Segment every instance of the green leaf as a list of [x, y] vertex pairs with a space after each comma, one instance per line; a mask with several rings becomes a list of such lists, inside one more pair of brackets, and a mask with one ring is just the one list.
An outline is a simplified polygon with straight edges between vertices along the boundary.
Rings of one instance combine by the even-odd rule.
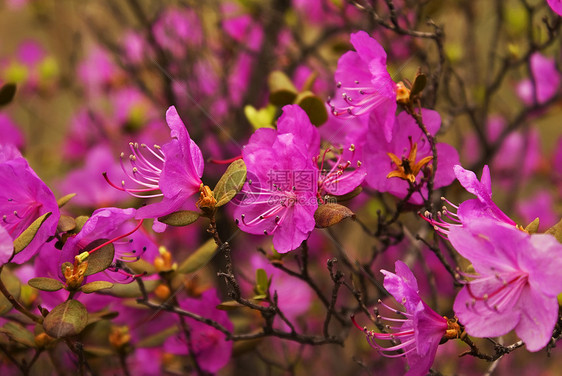
[[165, 341], [165, 340], [179, 331], [179, 325], [174, 325], [155, 334], [142, 339], [136, 345], [137, 348], [156, 347], [161, 346]]
[[83, 304], [75, 300], [68, 300], [56, 306], [45, 318], [43, 324], [46, 333], [52, 337], [57, 338], [61, 338], [79, 334], [86, 326], [88, 321], [88, 313]]
[[533, 234], [537, 232], [538, 230], [539, 225], [540, 221], [539, 222], [539, 217], [537, 217], [530, 223], [525, 227], [525, 231], [529, 233], [529, 234]]
[[158, 218], [159, 221], [164, 223], [168, 225], [181, 227], [182, 226], [186, 226], [191, 224], [195, 222], [199, 217], [200, 213], [194, 211], [188, 210], [181, 210]]
[[67, 204], [72, 198], [76, 196], [76, 193], [70, 193], [72, 194], [68, 194], [57, 200], [58, 207], [60, 208]]
[[85, 345], [83, 348], [84, 352], [89, 355], [97, 357], [107, 357], [115, 355], [115, 353], [110, 349], [106, 347]]
[[309, 91], [305, 91], [300, 93], [295, 100], [295, 103], [299, 105], [307, 114], [312, 124], [319, 126], [325, 123], [328, 119], [328, 113], [326, 109], [324, 101], [320, 98]]
[[19, 323], [12, 322], [8, 322], [0, 328], [0, 333], [4, 333], [11, 339], [26, 346], [31, 347], [36, 347], [35, 341], [35, 337], [32, 333]]
[[412, 86], [409, 97], [412, 98], [416, 95], [420, 93], [425, 87], [427, 83], [427, 77], [422, 73], [418, 73], [415, 78], [413, 83]]
[[45, 220], [53, 213], [49, 212], [44, 214], [38, 218], [25, 230], [21, 233], [19, 237], [14, 240], [14, 253], [17, 254], [26, 248], [31, 242], [35, 236], [37, 232], [45, 221]]
[[[0, 277], [5, 286], [12, 296], [16, 299], [20, 299], [21, 289], [21, 284], [18, 278], [13, 274], [6, 268], [3, 268], [1, 272]], [[4, 295], [5, 294], [0, 293], [0, 316], [1, 316], [11, 310], [12, 305]]]
[[216, 244], [213, 239], [209, 239], [192, 254], [178, 267], [177, 271], [178, 273], [187, 274], [192, 273], [200, 269], [206, 265], [214, 256], [218, 248]]
[[130, 263], [127, 264], [130, 269], [136, 274], [140, 274], [145, 273], [148, 275], [151, 275], [157, 273], [157, 271], [153, 264], [146, 261], [147, 260], [140, 259], [139, 260], [134, 262]]
[[57, 291], [63, 289], [65, 286], [61, 281], [49, 278], [43, 277], [38, 277], [30, 280], [28, 282], [29, 285], [37, 289], [44, 291]]
[[221, 302], [220, 304], [216, 306], [216, 308], [222, 310], [226, 311], [230, 311], [245, 307], [245, 306], [233, 300], [231, 300], [229, 301]]
[[354, 213], [348, 208], [344, 206], [337, 204], [331, 203], [327, 203], [329, 204], [320, 205], [314, 214], [315, 219], [317, 228], [324, 228], [329, 227], [338, 223], [345, 219], [350, 217], [354, 217]]
[[[116, 284], [110, 289], [102, 292], [103, 294], [107, 294], [113, 296], [124, 298], [135, 298], [142, 297], [142, 294], [137, 282], [126, 284]], [[143, 282], [147, 293], [153, 292], [161, 282], [158, 280], [144, 280]]]
[[87, 294], [95, 292], [100, 290], [111, 289], [114, 285], [113, 283], [106, 281], [94, 281], [81, 286], [81, 291]]
[[79, 216], [75, 218], [75, 219], [76, 226], [75, 231], [77, 234], [81, 230], [85, 223], [89, 218], [88, 216]]
[[[88, 264], [85, 274], [87, 276], [100, 272], [106, 269], [110, 266], [113, 261], [114, 257], [114, 247], [112, 243], [111, 243], [95, 251], [87, 257], [86, 262], [87, 260]], [[83, 250], [83, 252], [90, 251], [103, 243], [107, 242], [107, 239], [99, 239], [92, 242], [86, 246]]]
[[297, 97], [298, 93], [297, 89], [286, 74], [280, 71], [274, 71], [270, 73], [268, 78], [268, 82], [270, 93], [269, 98], [269, 102], [277, 106], [282, 106], [293, 103], [294, 99]]
[[242, 159], [238, 159], [229, 165], [226, 171], [220, 179], [213, 191], [213, 195], [217, 202], [216, 207], [222, 206], [229, 202], [242, 188], [246, 179], [247, 172], [245, 163]]
[[73, 217], [65, 215], [61, 215], [57, 226], [57, 231], [60, 232], [66, 232], [74, 230], [76, 227], [76, 223]]
[[553, 235], [558, 241], [558, 242], [562, 243], [562, 220], [559, 221], [559, 222], [547, 230], [545, 233]]
[[262, 128], [274, 128], [273, 126], [275, 115], [277, 110], [276, 106], [270, 104], [265, 107], [259, 110], [250, 105], [246, 105], [244, 108], [244, 113], [247, 119], [255, 130]]
[[13, 83], [5, 83], [0, 89], [0, 106], [3, 106], [9, 104], [13, 99], [15, 95], [16, 91], [16, 85]]
[[266, 271], [260, 268], [256, 270], [256, 285], [254, 290], [256, 294], [252, 299], [261, 300], [267, 298], [270, 282], [267, 275]]
[[[242, 308], [246, 308], [246, 306], [239, 303], [233, 300], [222, 302], [216, 306], [216, 308], [222, 310], [226, 311], [230, 311]], [[250, 302], [255, 304], [259, 304], [261, 302], [257, 300], [253, 299], [249, 299]]]

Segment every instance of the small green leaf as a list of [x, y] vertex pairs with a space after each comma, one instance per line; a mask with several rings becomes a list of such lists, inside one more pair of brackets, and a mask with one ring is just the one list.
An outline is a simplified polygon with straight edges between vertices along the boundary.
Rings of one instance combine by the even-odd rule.
[[85, 345], [83, 348], [84, 352], [89, 355], [97, 357], [103, 357], [103, 358], [115, 355], [115, 353], [110, 349], [106, 347]]
[[539, 217], [537, 217], [530, 223], [525, 227], [525, 231], [529, 233], [529, 234], [533, 234], [537, 232], [538, 230], [539, 224], [540, 222]]
[[43, 324], [46, 333], [52, 337], [57, 338], [61, 338], [79, 334], [86, 326], [88, 321], [88, 313], [83, 304], [75, 300], [68, 300], [56, 306], [45, 318]]
[[422, 73], [418, 73], [415, 78], [413, 83], [412, 86], [409, 97], [412, 98], [421, 92], [425, 87], [427, 83], [427, 77]]
[[[87, 260], [88, 264], [85, 274], [87, 276], [100, 272], [106, 269], [110, 266], [113, 261], [114, 257], [114, 245], [111, 243], [95, 251], [87, 257], [86, 262]], [[92, 242], [86, 246], [83, 250], [83, 252], [90, 251], [103, 243], [107, 242], [107, 239], [99, 239]]]
[[247, 172], [245, 163], [242, 159], [238, 159], [229, 165], [226, 171], [220, 179], [213, 191], [213, 195], [217, 202], [216, 207], [222, 206], [229, 202], [242, 188], [246, 179]]
[[318, 76], [318, 72], [317, 71], [313, 71], [307, 78], [302, 87], [302, 90], [305, 91], [311, 91], [314, 84], [315, 83]]
[[191, 224], [195, 222], [199, 217], [200, 213], [194, 211], [188, 210], [181, 210], [158, 218], [159, 221], [168, 225], [181, 227], [182, 226], [186, 226]]
[[166, 340], [168, 338], [173, 335], [179, 331], [179, 325], [174, 325], [155, 334], [142, 339], [136, 345], [137, 348], [155, 347], [161, 346]]
[[220, 304], [216, 306], [216, 308], [221, 310], [228, 311], [236, 310], [237, 309], [242, 308], [245, 306], [233, 300], [231, 300], [229, 301], [221, 302]]
[[31, 286], [37, 289], [44, 291], [57, 291], [63, 289], [65, 286], [61, 281], [49, 278], [43, 277], [38, 277], [29, 280], [28, 283]]
[[550, 228], [544, 233], [549, 234], [554, 235], [558, 242], [562, 243], [562, 220], [559, 221], [559, 222]]
[[247, 119], [255, 130], [262, 128], [274, 128], [273, 126], [275, 115], [277, 110], [276, 106], [270, 104], [265, 107], [259, 110], [250, 105], [246, 105], [244, 108], [244, 113]]
[[252, 299], [261, 300], [267, 298], [268, 290], [269, 290], [270, 280], [268, 279], [266, 271], [260, 268], [256, 270], [256, 285], [254, 291], [257, 294]]
[[331, 203], [327, 203], [329, 204], [320, 205], [316, 211], [314, 216], [316, 223], [316, 228], [324, 228], [329, 227], [338, 223], [347, 218], [354, 216], [354, 213], [348, 208], [344, 206], [337, 204]]
[[209, 239], [193, 253], [178, 267], [177, 271], [178, 273], [187, 274], [192, 273], [200, 269], [206, 265], [214, 256], [218, 248], [213, 239]]
[[57, 226], [57, 231], [60, 232], [66, 232], [74, 230], [76, 227], [76, 223], [73, 217], [65, 215], [61, 215]]
[[[103, 291], [102, 294], [107, 294], [113, 296], [124, 298], [135, 298], [142, 297], [142, 294], [137, 282], [126, 284], [115, 284], [111, 289]], [[144, 280], [143, 282], [147, 293], [153, 292], [161, 282], [158, 280]]]
[[113, 283], [106, 281], [94, 281], [81, 286], [81, 291], [87, 294], [95, 292], [100, 290], [111, 289], [114, 285]]
[[89, 218], [88, 216], [79, 216], [75, 218], [76, 227], [74, 231], [77, 233], [81, 230], [84, 225]]
[[44, 214], [38, 218], [25, 230], [21, 233], [19, 237], [14, 240], [14, 253], [16, 254], [20, 252], [26, 248], [31, 242], [40, 228], [41, 226], [52, 213], [50, 212]]
[[10, 338], [15, 341], [29, 347], [35, 347], [35, 337], [32, 333], [19, 323], [12, 322], [8, 322], [0, 328], [0, 333], [4, 333]]
[[268, 78], [268, 82], [270, 93], [269, 98], [269, 102], [274, 105], [278, 106], [282, 106], [293, 103], [294, 99], [297, 97], [298, 93], [297, 89], [286, 74], [280, 71], [274, 71], [270, 73]]
[[[13, 274], [6, 268], [3, 268], [1, 272], [0, 277], [5, 286], [12, 296], [16, 299], [20, 299], [21, 289], [21, 284], [18, 278]], [[0, 293], [0, 316], [10, 311], [12, 307], [12, 305], [4, 295], [5, 294]]]
[[[226, 311], [230, 311], [242, 308], [245, 308], [246, 306], [239, 303], [233, 300], [222, 302], [216, 306], [216, 308], [222, 310]], [[253, 299], [249, 299], [250, 303], [258, 304], [261, 303], [257, 300]]]
[[15, 95], [16, 91], [16, 85], [13, 83], [5, 83], [0, 89], [0, 106], [3, 106], [9, 104], [13, 99]]
[[138, 261], [132, 262], [127, 264], [130, 269], [136, 274], [140, 274], [144, 273], [148, 275], [151, 275], [157, 273], [157, 271], [153, 264], [146, 261], [147, 260], [139, 259]]
[[76, 196], [76, 193], [70, 193], [72, 194], [68, 194], [57, 200], [58, 207], [60, 208], [67, 204], [72, 198]]
[[319, 126], [325, 123], [328, 119], [328, 113], [324, 101], [320, 98], [309, 91], [304, 91], [299, 94], [296, 98], [294, 102], [300, 106], [307, 114], [312, 124]]

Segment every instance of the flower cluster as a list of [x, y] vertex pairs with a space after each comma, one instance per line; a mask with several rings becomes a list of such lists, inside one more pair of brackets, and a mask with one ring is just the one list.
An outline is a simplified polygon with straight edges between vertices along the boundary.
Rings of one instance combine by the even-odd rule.
[[[354, 374], [360, 365], [367, 373], [407, 375], [486, 373], [558, 373], [559, 356], [555, 347], [562, 337], [562, 220], [562, 138], [558, 127], [562, 100], [562, 2], [558, 0], [491, 2], [335, 1], [330, 0], [183, 2], [131, 1], [103, 3], [93, 9], [73, 9], [71, 22], [64, 6], [50, 7], [28, 0], [8, 0], [0, 10], [7, 39], [0, 55], [0, 375], [67, 374], [179, 375], [296, 374]], [[492, 27], [482, 27], [482, 16], [497, 13]], [[39, 27], [41, 42], [27, 36]]]

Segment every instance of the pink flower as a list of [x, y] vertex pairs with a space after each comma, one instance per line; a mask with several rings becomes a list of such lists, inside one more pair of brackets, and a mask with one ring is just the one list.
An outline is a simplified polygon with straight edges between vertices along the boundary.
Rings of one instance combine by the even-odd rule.
[[9, 158], [5, 160], [0, 159], [0, 224], [9, 234], [12, 239], [16, 239], [35, 220], [46, 213], [51, 212], [51, 216], [44, 222], [29, 245], [21, 252], [16, 255], [12, 261], [19, 264], [27, 261], [36, 254], [44, 243], [55, 234], [60, 215], [57, 202], [52, 192], [30, 167], [25, 159], [20, 157], [15, 147], [7, 147], [0, 148], [0, 158]]
[[384, 136], [388, 142], [391, 140], [397, 106], [396, 99], [396, 86], [386, 68], [386, 53], [379, 43], [363, 31], [351, 34], [351, 42], [356, 51], [350, 51], [344, 54], [339, 60], [335, 75], [336, 89], [335, 97], [328, 102], [335, 116], [346, 118], [372, 113], [376, 114], [371, 119], [371, 123], [381, 128]]
[[[390, 358], [404, 356], [406, 357], [410, 369], [405, 375], [410, 376], [425, 376], [433, 363], [438, 345], [449, 327], [447, 318], [441, 316], [431, 309], [420, 297], [416, 278], [405, 263], [396, 260], [395, 266], [396, 274], [384, 270], [380, 271], [385, 275], [384, 286], [393, 296], [396, 300], [404, 305], [406, 311], [402, 312], [381, 303], [385, 307], [394, 313], [399, 314], [406, 318], [401, 319], [382, 317], [380, 318], [391, 322], [389, 329], [390, 333], [378, 333], [355, 325], [366, 333], [368, 343], [382, 355]], [[376, 339], [387, 341], [400, 341], [400, 344], [385, 348], [377, 343]]]
[[443, 200], [453, 207], [454, 211], [444, 208], [442, 212], [438, 213], [438, 218], [432, 218], [428, 211], [421, 217], [434, 226], [434, 229], [442, 234], [447, 235], [453, 227], [458, 227], [467, 221], [475, 219], [491, 219], [514, 227], [518, 225], [495, 204], [492, 198], [490, 170], [487, 165], [484, 166], [480, 182], [473, 171], [464, 169], [459, 165], [454, 165], [454, 171], [455, 175], [462, 186], [470, 193], [478, 198], [466, 200], [458, 206], [443, 198]]
[[[517, 87], [517, 92], [519, 96], [525, 104], [531, 104], [535, 102], [535, 93], [537, 102], [541, 104], [547, 101], [555, 95], [559, 87], [561, 79], [560, 73], [557, 71], [554, 59], [545, 57], [539, 53], [535, 53], [531, 56], [530, 63], [535, 86], [534, 87], [532, 79], [527, 79], [519, 83]], [[550, 0], [549, 3], [554, 10], [553, 3], [558, 2], [558, 8], [562, 9], [560, 0]]]
[[317, 199], [317, 177], [318, 169], [313, 163], [311, 158], [306, 151], [306, 145], [292, 133], [277, 134], [275, 130], [262, 128], [255, 132], [250, 141], [243, 149], [243, 156], [248, 172], [248, 180], [242, 191], [245, 196], [236, 209], [234, 216], [241, 230], [253, 234], [273, 235], [273, 243], [276, 250], [282, 253], [288, 252], [299, 247], [302, 241], [308, 238], [315, 225], [314, 214], [318, 206]]
[[455, 314], [465, 327], [468, 334], [478, 337], [494, 337], [501, 336], [515, 329], [516, 333], [526, 344], [527, 349], [533, 352], [544, 348], [549, 342], [558, 317], [558, 305], [557, 296], [562, 290], [562, 247], [553, 236], [545, 234], [529, 234], [514, 227], [491, 219], [479, 218], [463, 223], [462, 227], [451, 228], [449, 234], [450, 242], [460, 254], [471, 262], [477, 274], [467, 276], [471, 278], [457, 296], [454, 305]]
[[322, 156], [320, 169], [318, 166], [320, 146], [318, 130], [311, 123], [305, 111], [297, 105], [286, 105], [277, 123], [277, 129], [263, 128], [257, 130], [243, 150], [242, 155], [247, 167], [248, 179], [242, 191], [243, 198], [235, 211], [235, 218], [241, 230], [253, 234], [274, 235], [273, 243], [277, 251], [283, 253], [296, 249], [309, 236], [315, 225], [314, 214], [318, 206], [318, 201], [324, 193], [341, 195], [349, 192], [361, 184], [365, 176], [365, 170], [359, 166], [352, 171], [345, 172], [352, 162], [342, 163], [345, 153], [335, 152], [336, 160], [327, 160], [326, 155], [329, 149]]
[[[383, 136], [384, 130], [370, 123], [364, 154], [367, 173], [366, 181], [370, 187], [381, 192], [387, 192], [402, 198], [406, 196], [410, 187], [410, 183], [422, 185], [419, 193], [414, 193], [409, 202], [417, 204], [422, 203], [427, 194], [427, 188], [422, 180], [423, 170], [432, 165], [432, 151], [427, 139], [412, 117], [405, 112], [401, 112], [396, 118], [396, 122], [391, 134], [390, 142]], [[438, 164], [434, 179], [434, 187], [436, 188], [448, 185], [454, 180], [453, 166], [458, 163], [459, 158], [456, 150], [450, 145], [443, 143], [437, 143]], [[435, 135], [439, 130], [441, 123], [441, 118], [436, 111], [423, 109], [422, 116], [429, 133]]]
[[[124, 153], [121, 154], [122, 166], [129, 179], [143, 188], [127, 188], [124, 180], [120, 187], [112, 183], [106, 175], [106, 179], [113, 187], [126, 192], [135, 197], [144, 198], [162, 197], [162, 201], [139, 208], [137, 212], [136, 219], [156, 218], [163, 216], [183, 208], [186, 203], [187, 199], [199, 191], [204, 165], [203, 157], [199, 148], [190, 138], [186, 128], [173, 105], [167, 110], [166, 117], [167, 124], [170, 128], [172, 140], [160, 147], [156, 145], [152, 148], [144, 144], [130, 143], [131, 153], [128, 158], [132, 168], [130, 173], [126, 171], [123, 163]], [[163, 230], [155, 221], [156, 229]]]

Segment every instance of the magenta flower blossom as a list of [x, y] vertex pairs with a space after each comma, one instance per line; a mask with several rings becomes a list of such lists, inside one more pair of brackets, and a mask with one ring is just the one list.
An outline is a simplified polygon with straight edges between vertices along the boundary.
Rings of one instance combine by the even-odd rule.
[[[422, 171], [432, 165], [432, 154], [430, 145], [413, 118], [405, 112], [401, 112], [396, 118], [395, 126], [391, 134], [392, 141], [388, 142], [383, 135], [383, 130], [370, 123], [365, 150], [369, 150], [364, 155], [367, 171], [366, 181], [369, 186], [380, 192], [388, 192], [400, 198], [405, 197], [411, 184], [422, 184]], [[450, 184], [454, 179], [453, 166], [459, 163], [459, 157], [457, 151], [450, 145], [439, 142], [436, 146], [438, 157], [437, 169], [434, 179], [434, 187], [439, 188]], [[422, 116], [429, 133], [434, 136], [441, 126], [441, 118], [436, 111], [423, 109]], [[420, 205], [427, 196], [427, 188], [424, 183], [419, 192], [413, 194], [409, 202]]]
[[172, 140], [161, 147], [157, 145], [152, 148], [144, 144], [130, 143], [131, 153], [128, 158], [132, 168], [128, 173], [123, 162], [124, 153], [121, 154], [122, 167], [130, 180], [142, 186], [142, 188], [126, 188], [124, 180], [121, 187], [114, 184], [106, 177], [107, 181], [115, 188], [126, 192], [135, 197], [144, 198], [163, 197], [160, 202], [150, 204], [137, 210], [136, 219], [157, 218], [181, 209], [186, 203], [188, 198], [198, 192], [202, 183], [201, 178], [204, 166], [204, 161], [200, 149], [190, 137], [174, 106], [167, 109], [166, 118], [167, 123], [170, 128]]
[[[535, 87], [531, 79], [524, 80], [518, 84], [517, 89], [518, 94], [525, 104], [531, 104], [535, 102], [535, 93], [537, 103], [541, 104], [547, 101], [555, 95], [560, 85], [561, 77], [560, 73], [557, 71], [554, 59], [545, 57], [537, 52], [532, 55], [530, 59], [531, 71], [534, 79]], [[560, 5], [560, 0], [555, 0], [551, 2], [557, 1]]]
[[88, 55], [79, 65], [77, 71], [80, 81], [88, 91], [88, 95], [95, 96], [104, 90], [107, 86], [113, 82], [120, 73], [118, 67], [113, 62], [106, 50], [96, 46], [90, 50]]
[[491, 219], [514, 227], [518, 225], [495, 204], [492, 198], [490, 170], [487, 165], [484, 166], [481, 178], [479, 181], [474, 172], [464, 169], [459, 165], [455, 165], [454, 168], [455, 175], [460, 184], [470, 193], [478, 198], [467, 200], [457, 206], [444, 198], [442, 199], [455, 209], [451, 211], [445, 207], [442, 212], [438, 213], [438, 218], [432, 218], [428, 211], [421, 217], [434, 226], [435, 230], [444, 235], [448, 235], [451, 228], [460, 226], [467, 221], [474, 219]]
[[504, 335], [514, 329], [516, 333], [526, 344], [527, 349], [533, 352], [544, 348], [549, 342], [558, 317], [558, 305], [557, 296], [562, 290], [562, 276], [559, 271], [562, 267], [562, 246], [553, 236], [545, 234], [529, 234], [514, 227], [491, 219], [480, 218], [463, 223], [462, 227], [451, 228], [449, 234], [450, 242], [460, 254], [471, 262], [477, 274], [467, 276], [471, 278], [455, 298], [454, 309], [456, 315], [465, 327], [468, 334], [478, 337], [495, 337]]
[[266, 128], [258, 129], [244, 148], [242, 155], [247, 167], [248, 179], [242, 191], [243, 198], [235, 211], [235, 219], [242, 230], [252, 234], [274, 235], [273, 243], [277, 251], [283, 253], [296, 249], [309, 235], [315, 225], [314, 214], [324, 193], [340, 195], [350, 192], [362, 183], [366, 173], [360, 162], [353, 171], [346, 171], [351, 165], [350, 161], [343, 162], [348, 153], [334, 150], [335, 160], [325, 158], [330, 149], [325, 150], [320, 160], [320, 141], [318, 130], [313, 126], [304, 110], [297, 105], [288, 105], [283, 108], [283, 113], [277, 123], [277, 130]]
[[547, 2], [551, 9], [556, 13], [561, 16], [562, 16], [562, 0], [547, 0]]
[[17, 151], [9, 148], [2, 148], [5, 152], [0, 151], [0, 157], [17, 157], [14, 159], [0, 160], [0, 217], [2, 222], [0, 223], [9, 234], [12, 239], [16, 239], [34, 220], [46, 213], [51, 212], [51, 216], [45, 221], [30, 244], [21, 252], [15, 256], [12, 262], [20, 264], [27, 261], [36, 254], [44, 243], [55, 234], [60, 215], [57, 202], [52, 192], [30, 167], [25, 159], [17, 156]]
[[318, 206], [317, 200], [318, 188], [318, 168], [312, 163], [313, 150], [319, 151], [319, 138], [317, 130], [313, 127], [303, 110], [295, 105], [283, 107], [284, 115], [278, 120], [278, 130], [262, 128], [257, 130], [243, 149], [242, 155], [247, 167], [248, 179], [242, 191], [244, 197], [235, 211], [234, 218], [243, 231], [253, 234], [273, 235], [273, 243], [277, 251], [284, 253], [295, 249], [307, 238], [315, 226], [314, 213]]
[[[420, 297], [416, 278], [406, 264], [401, 261], [395, 261], [395, 274], [385, 270], [380, 271], [385, 275], [384, 286], [393, 296], [396, 300], [404, 305], [405, 312], [399, 311], [382, 303], [380, 304], [392, 311], [406, 318], [401, 319], [380, 317], [384, 320], [390, 321], [391, 325], [387, 326], [389, 333], [378, 333], [355, 325], [366, 333], [368, 343], [383, 356], [391, 358], [405, 356], [410, 368], [405, 376], [425, 376], [433, 363], [438, 346], [449, 326], [446, 318], [441, 316], [431, 309]], [[375, 340], [392, 341], [398, 341], [401, 343], [386, 348], [378, 344]]]
[[[276, 137], [275, 131], [270, 129], [259, 129], [252, 137], [249, 144], [243, 149], [243, 157], [247, 167], [250, 179], [245, 185], [242, 191], [245, 197], [235, 211], [235, 219], [241, 229], [247, 233], [273, 235], [273, 243], [277, 251], [284, 253], [295, 249], [307, 238], [315, 226], [314, 213], [318, 207], [317, 198], [317, 185], [316, 176], [317, 170], [308, 156], [304, 154], [294, 135], [290, 134], [284, 134]], [[302, 180], [302, 184], [297, 183]]]
[[[73, 263], [76, 256], [80, 255], [89, 244], [95, 240], [106, 239], [108, 243], [112, 243], [115, 249], [114, 262], [131, 262], [138, 261], [147, 248], [146, 242], [142, 241], [135, 241], [135, 238], [130, 236], [140, 228], [142, 221], [133, 226], [127, 223], [135, 218], [135, 209], [102, 208], [95, 211], [83, 226], [79, 233], [68, 238], [62, 249], [60, 264], [67, 262]], [[132, 276], [113, 266], [106, 271], [111, 280], [125, 281], [130, 282]], [[96, 252], [98, 247], [87, 250], [91, 254]], [[121, 240], [125, 238], [129, 240]]]
[[153, 29], [154, 36], [159, 45], [170, 52], [179, 59], [184, 58], [189, 50], [188, 46], [195, 47], [200, 46], [203, 40], [203, 34], [201, 28], [201, 24], [195, 11], [189, 9], [171, 8], [165, 10], [154, 24]]
[[386, 68], [386, 53], [379, 43], [363, 31], [351, 34], [351, 42], [356, 51], [350, 51], [346, 53], [339, 59], [335, 77], [337, 90], [334, 97], [329, 102], [332, 112], [335, 116], [347, 118], [355, 116], [360, 116], [370, 113], [374, 113], [371, 122], [382, 129], [382, 133], [388, 143], [392, 138], [393, 130], [397, 106], [396, 99], [396, 86]]
[[461, 221], [476, 217], [491, 218], [497, 221], [505, 223], [516, 227], [516, 223], [497, 206], [492, 199], [491, 182], [490, 172], [488, 166], [484, 166], [480, 182], [473, 171], [464, 169], [459, 165], [455, 165], [454, 168], [455, 175], [462, 186], [470, 193], [478, 198], [465, 201], [460, 205], [457, 213]]

